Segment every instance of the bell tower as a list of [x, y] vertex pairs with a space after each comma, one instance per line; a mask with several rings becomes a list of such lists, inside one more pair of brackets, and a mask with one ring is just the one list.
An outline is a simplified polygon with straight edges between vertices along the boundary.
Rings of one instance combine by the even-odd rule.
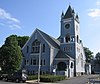
[[61, 42], [60, 46], [61, 50], [62, 50], [70, 56], [74, 58], [76, 58], [77, 53], [76, 50], [77, 46], [79, 46], [80, 40], [79, 24], [79, 18], [77, 14], [75, 14], [74, 8], [73, 10], [69, 4], [69, 6], [65, 14], [62, 12], [61, 19], [61, 25], [60, 40], [60, 44]]

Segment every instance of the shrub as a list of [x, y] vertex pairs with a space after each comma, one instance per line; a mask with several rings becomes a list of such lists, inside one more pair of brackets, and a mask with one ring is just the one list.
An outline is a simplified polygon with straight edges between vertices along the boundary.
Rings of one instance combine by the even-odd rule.
[[60, 76], [56, 75], [58, 76], [50, 75], [44, 75], [46, 76], [41, 76], [40, 79], [41, 82], [53, 82], [60, 81], [66, 79], [66, 76]]
[[[66, 79], [66, 76], [56, 75], [58, 76], [50, 75], [41, 75], [40, 77], [40, 81], [43, 82], [53, 82], [60, 81]], [[36, 75], [30, 75], [29, 77], [28, 75], [28, 80], [34, 80], [38, 79], [38, 76]]]
[[28, 80], [34, 80], [38, 79], [38, 76], [36, 75], [29, 75], [28, 78]]

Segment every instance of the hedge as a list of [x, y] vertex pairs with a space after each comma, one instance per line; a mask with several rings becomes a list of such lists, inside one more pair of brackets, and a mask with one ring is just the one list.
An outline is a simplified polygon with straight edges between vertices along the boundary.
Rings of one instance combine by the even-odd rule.
[[34, 80], [38, 79], [38, 76], [36, 75], [29, 75], [28, 78], [28, 80]]
[[[56, 75], [57, 76], [51, 75], [41, 75], [40, 77], [40, 81], [43, 82], [53, 82], [60, 81], [66, 79], [66, 76]], [[38, 76], [36, 75], [30, 75], [29, 77], [28, 75], [28, 80], [34, 80], [38, 79]]]
[[58, 75], [60, 76], [56, 75], [58, 76], [51, 75], [47, 75], [45, 76], [41, 76], [40, 79], [41, 82], [53, 82], [60, 81], [66, 79], [66, 76], [64, 76]]

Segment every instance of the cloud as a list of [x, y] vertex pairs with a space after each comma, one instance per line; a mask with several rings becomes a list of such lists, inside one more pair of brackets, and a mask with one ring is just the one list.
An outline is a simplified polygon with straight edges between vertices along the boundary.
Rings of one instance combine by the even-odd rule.
[[8, 27], [13, 28], [11, 27], [15, 27], [15, 29], [19, 28], [17, 29], [21, 28], [20, 24], [20, 20], [19, 20], [11, 15], [11, 14], [5, 11], [4, 9], [0, 8], [0, 22], [1, 20], [0, 24], [2, 27], [5, 23], [6, 27], [8, 24]]
[[97, 6], [100, 6], [100, 2], [98, 0], [96, 3]]
[[19, 25], [13, 24], [8, 26], [12, 29], [10, 30], [19, 29], [21, 28]]
[[88, 15], [91, 17], [100, 17], [100, 9], [89, 9]]

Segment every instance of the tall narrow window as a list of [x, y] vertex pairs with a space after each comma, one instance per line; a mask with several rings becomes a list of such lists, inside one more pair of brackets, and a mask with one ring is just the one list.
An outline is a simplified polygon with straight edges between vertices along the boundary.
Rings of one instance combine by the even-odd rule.
[[77, 34], [77, 44], [79, 42], [79, 38]]
[[67, 35], [66, 37], [66, 41], [67, 43], [70, 42], [70, 35]]
[[30, 63], [32, 66], [32, 60], [31, 58], [31, 63]]
[[45, 44], [43, 44], [43, 52], [45, 52]]
[[45, 64], [45, 58], [44, 60], [44, 66]]
[[41, 60], [41, 66], [42, 64], [42, 58]]
[[36, 59], [33, 59], [33, 65], [36, 65]]
[[25, 59], [25, 65], [29, 65], [29, 60]]

